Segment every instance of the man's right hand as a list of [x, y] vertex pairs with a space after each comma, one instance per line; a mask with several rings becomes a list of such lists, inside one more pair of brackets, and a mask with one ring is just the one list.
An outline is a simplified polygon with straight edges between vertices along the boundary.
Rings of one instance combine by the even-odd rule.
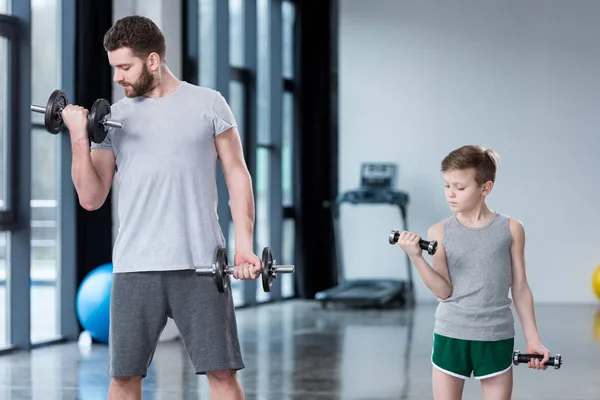
[[88, 115], [89, 111], [83, 107], [71, 104], [69, 104], [62, 110], [62, 117], [64, 122], [70, 133], [71, 138], [73, 141], [88, 140], [87, 123], [88, 125]]

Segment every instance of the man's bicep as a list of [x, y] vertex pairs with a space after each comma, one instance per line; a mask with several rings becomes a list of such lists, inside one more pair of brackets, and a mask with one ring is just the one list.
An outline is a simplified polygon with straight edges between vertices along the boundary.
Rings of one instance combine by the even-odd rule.
[[229, 170], [236, 167], [243, 166], [245, 167], [245, 163], [241, 141], [239, 133], [236, 127], [232, 127], [219, 134], [215, 138], [215, 144], [217, 151], [218, 157], [226, 174], [228, 169]]
[[91, 151], [91, 157], [94, 168], [102, 180], [104, 189], [107, 195], [112, 185], [112, 183], [115, 172], [116, 163], [115, 156], [113, 151], [105, 148], [96, 148]]

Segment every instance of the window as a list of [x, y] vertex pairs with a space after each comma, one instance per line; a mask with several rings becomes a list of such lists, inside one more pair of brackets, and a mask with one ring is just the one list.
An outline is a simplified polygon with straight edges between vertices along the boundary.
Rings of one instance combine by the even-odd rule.
[[[198, 40], [198, 48], [186, 46], [190, 62], [185, 65], [183, 75], [186, 80], [227, 92], [227, 100], [236, 117], [239, 127], [246, 160], [252, 176], [255, 205], [255, 227], [254, 250], [260, 257], [264, 247], [273, 247], [274, 257], [279, 264], [294, 264], [295, 246], [295, 223], [293, 213], [293, 196], [294, 86], [294, 40], [295, 8], [293, 2], [285, 0], [259, 0], [248, 2], [241, 0], [229, 0], [225, 3], [214, 0], [187, 0], [186, 7], [199, 15], [198, 19], [185, 19], [187, 36]], [[242, 282], [232, 279], [232, 291], [235, 305], [247, 305], [294, 296], [294, 274], [281, 274], [273, 285], [279, 285], [282, 291], [264, 292], [261, 280]], [[233, 258], [234, 237], [233, 222], [229, 219], [227, 241], [230, 249], [229, 254]], [[219, 194], [221, 203], [228, 195], [222, 185]], [[284, 216], [283, 220], [276, 211], [279, 208]], [[229, 86], [223, 87], [228, 80]]]
[[[0, 206], [0, 267], [0, 349], [11, 345], [11, 316], [14, 312], [13, 305], [10, 298], [12, 280], [11, 269], [13, 263], [12, 258], [12, 234], [16, 196], [15, 187], [17, 170], [14, 165], [15, 158], [13, 145], [17, 133], [13, 126], [16, 107], [15, 93], [18, 88], [18, 81], [14, 74], [18, 72], [18, 59], [16, 51], [19, 40], [18, 35], [18, 23], [16, 18], [0, 15], [0, 68]], [[0, 11], [7, 12], [7, 2], [0, 2]]]
[[10, 258], [9, 253], [10, 246], [9, 245], [10, 233], [6, 231], [0, 231], [0, 309], [0, 348], [6, 347], [9, 343], [8, 339], [9, 331], [9, 321], [7, 316], [9, 309], [8, 286], [8, 275]]
[[[270, 188], [269, 173], [269, 149], [259, 147], [256, 152], [257, 158], [257, 165], [254, 179], [256, 180], [255, 207], [256, 211], [255, 216], [256, 221], [255, 226], [256, 233], [255, 248], [258, 256], [261, 257], [263, 247], [270, 246], [269, 203], [269, 192]], [[256, 284], [256, 300], [261, 303], [270, 299], [270, 293], [263, 290], [261, 279], [257, 279]], [[279, 257], [276, 253], [274, 257]]]
[[244, 52], [244, 31], [245, 27], [244, 20], [244, 0], [229, 0], [229, 13], [230, 17], [229, 30], [230, 46], [229, 50], [230, 64], [236, 67], [245, 67]]
[[[58, 167], [61, 135], [69, 133], [49, 134], [43, 126], [43, 114], [32, 112], [31, 165], [31, 303], [31, 343], [47, 341], [60, 337], [60, 296], [58, 283], [60, 275], [58, 215], [59, 188]], [[53, 90], [61, 87], [61, 37], [60, 22], [61, 0], [31, 0], [32, 32], [32, 100], [44, 106]]]
[[8, 169], [7, 165], [8, 158], [6, 155], [8, 136], [6, 126], [7, 115], [6, 114], [6, 108], [8, 96], [7, 76], [8, 74], [8, 56], [7, 51], [8, 39], [4, 37], [0, 37], [0, 66], [1, 70], [0, 77], [0, 87], [3, 88], [0, 94], [0, 180], [0, 210], [3, 211], [7, 209], [6, 195], [8, 191]]
[[[2, 184], [0, 184], [0, 210], [6, 210], [5, 195], [7, 193], [8, 179], [7, 157], [5, 155], [7, 139], [6, 118], [6, 104], [8, 96], [7, 89], [8, 62], [7, 45], [8, 40], [4, 37], [0, 37], [0, 87], [3, 88], [0, 93], [0, 179], [2, 179]], [[0, 347], [5, 347], [7, 344], [8, 325], [7, 316], [8, 309], [7, 304], [7, 289], [8, 265], [9, 259], [8, 255], [9, 247], [8, 242], [10, 233], [6, 231], [0, 231]], [[0, 11], [5, 11], [6, 3], [0, 3]]]
[[[294, 176], [293, 160], [294, 150], [293, 144], [294, 140], [295, 111], [294, 90], [294, 54], [295, 50], [294, 43], [295, 9], [293, 2], [285, 0], [282, 4], [282, 58], [282, 72], [284, 80], [284, 88], [282, 114], [282, 164], [282, 196], [285, 218], [283, 222], [283, 250], [282, 261], [286, 264], [293, 264], [295, 257], [295, 220], [293, 216], [294, 194], [293, 188]], [[293, 297], [295, 293], [294, 284], [296, 275], [286, 274], [281, 276], [282, 281], [281, 292], [282, 297]]]

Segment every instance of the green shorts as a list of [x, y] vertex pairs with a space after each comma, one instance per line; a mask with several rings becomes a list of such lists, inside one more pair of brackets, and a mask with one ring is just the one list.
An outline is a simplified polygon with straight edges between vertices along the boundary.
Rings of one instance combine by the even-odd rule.
[[440, 335], [434, 333], [432, 356], [432, 362], [433, 366], [443, 372], [456, 377], [464, 379], [470, 379], [472, 374], [475, 379], [484, 379], [499, 375], [509, 370], [512, 366], [512, 359], [514, 348], [514, 338], [496, 341], [476, 341], [456, 339]]

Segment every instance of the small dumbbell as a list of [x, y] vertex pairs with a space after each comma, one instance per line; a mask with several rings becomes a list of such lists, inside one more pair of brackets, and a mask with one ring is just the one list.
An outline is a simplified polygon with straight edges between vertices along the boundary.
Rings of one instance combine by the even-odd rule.
[[[224, 293], [230, 284], [230, 275], [233, 274], [233, 269], [229, 264], [227, 258], [227, 252], [225, 248], [218, 248], [215, 257], [215, 261], [211, 267], [198, 267], [195, 271], [198, 276], [212, 276], [215, 281], [218, 291]], [[294, 273], [295, 269], [294, 265], [277, 265], [275, 260], [273, 260], [272, 251], [270, 247], [265, 247], [262, 252], [261, 267], [261, 273], [263, 290], [270, 293], [273, 281], [279, 273]]]
[[[436, 240], [430, 241], [420, 240], [419, 244], [421, 249], [426, 250], [429, 255], [434, 255], [437, 250], [438, 244]], [[394, 245], [398, 242], [400, 235], [400, 231], [395, 229], [390, 232], [389, 238], [389, 243]]]
[[[518, 365], [521, 363], [528, 363], [532, 359], [536, 358], [541, 360], [543, 359], [543, 355], [535, 354], [521, 354], [519, 350], [513, 351], [513, 364]], [[562, 357], [559, 353], [554, 356], [551, 356], [545, 365], [552, 367], [555, 369], [559, 369], [562, 364]]]
[[[115, 121], [110, 119], [110, 102], [105, 99], [98, 99], [93, 104], [88, 114], [88, 134], [92, 141], [96, 143], [101, 143], [106, 137], [108, 127], [123, 128], [123, 121]], [[64, 122], [62, 116], [62, 110], [69, 104], [67, 94], [62, 90], [58, 89], [52, 92], [45, 106], [33, 104], [31, 106], [31, 111], [44, 114], [44, 125], [48, 133], [57, 134], [64, 129]]]

